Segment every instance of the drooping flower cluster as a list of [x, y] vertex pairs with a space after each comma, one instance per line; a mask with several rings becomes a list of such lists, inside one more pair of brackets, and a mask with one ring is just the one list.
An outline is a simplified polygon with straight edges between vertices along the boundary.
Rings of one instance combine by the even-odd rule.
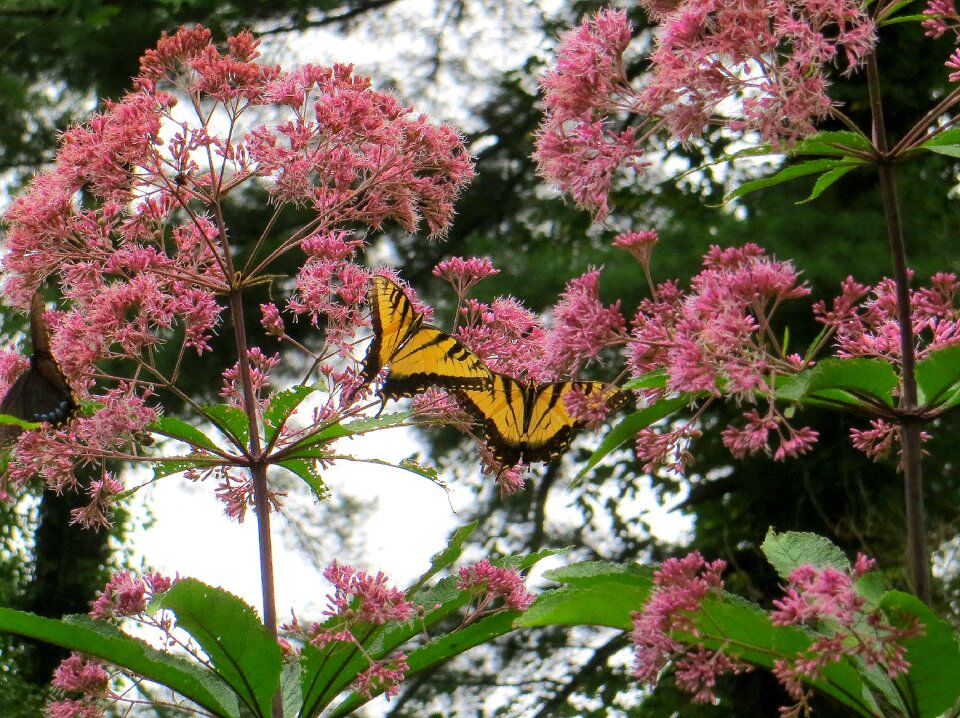
[[633, 674], [641, 683], [652, 686], [657, 682], [660, 673], [669, 663], [673, 663], [678, 686], [685, 691], [691, 693], [695, 702], [713, 702], [716, 698], [713, 691], [717, 677], [729, 673], [739, 673], [749, 670], [748, 666], [721, 652], [708, 650], [702, 643], [689, 649], [673, 635], [680, 632], [697, 638], [701, 635], [692, 615], [700, 609], [704, 599], [721, 591], [723, 584], [721, 576], [726, 564], [720, 559], [708, 564], [698, 551], [679, 559], [669, 559], [654, 573], [654, 587], [642, 611], [632, 613], [633, 628], [630, 635], [631, 642], [635, 648], [635, 664]]
[[[738, 132], [757, 131], [764, 143], [788, 143], [812, 132], [816, 124], [826, 118], [834, 105], [827, 93], [829, 67], [842, 64], [847, 74], [861, 66], [875, 44], [875, 23], [859, 0], [752, 0], [735, 4], [718, 0], [685, 0], [681, 2], [643, 1], [639, 2], [658, 25], [649, 69], [638, 88], [626, 76], [624, 54], [634, 33], [624, 11], [603, 10], [561, 38], [555, 67], [542, 77], [545, 113], [538, 132], [535, 157], [541, 174], [602, 221], [608, 211], [608, 197], [616, 170], [622, 166], [639, 169], [642, 143], [662, 128], [683, 142], [700, 136], [711, 122], [721, 122]], [[627, 114], [640, 118], [639, 128], [616, 129]]]
[[879, 608], [869, 606], [866, 598], [857, 592], [856, 580], [874, 568], [876, 562], [859, 554], [851, 571], [843, 571], [830, 566], [820, 568], [807, 564], [794, 569], [789, 576], [784, 598], [773, 602], [772, 622], [776, 625], [799, 625], [811, 628], [819, 634], [808, 648], [789, 660], [779, 659], [775, 662], [774, 673], [797, 704], [780, 712], [786, 716], [800, 715], [807, 703], [808, 691], [802, 682], [819, 677], [823, 668], [844, 658], [854, 658], [861, 661], [869, 668], [877, 667], [892, 678], [907, 672], [909, 665], [906, 660], [903, 639], [918, 635], [922, 632], [917, 624], [901, 627], [893, 626]]

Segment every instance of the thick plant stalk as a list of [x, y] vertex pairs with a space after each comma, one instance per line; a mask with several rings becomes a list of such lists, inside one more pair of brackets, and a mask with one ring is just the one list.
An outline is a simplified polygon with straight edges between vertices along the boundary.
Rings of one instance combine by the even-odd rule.
[[902, 221], [899, 208], [892, 164], [894, 158], [890, 156], [883, 116], [878, 68], [875, 53], [867, 61], [866, 68], [870, 97], [873, 126], [873, 141], [877, 154], [876, 159], [893, 268], [898, 313], [902, 364], [900, 408], [905, 415], [901, 422], [901, 466], [904, 476], [905, 503], [909, 573], [915, 594], [926, 603], [930, 604], [930, 569], [926, 540], [920, 436], [921, 424], [912, 415], [917, 406], [916, 363], [908, 273]]
[[[239, 366], [245, 404], [249, 422], [249, 451], [251, 462], [250, 468], [254, 487], [254, 499], [257, 522], [264, 624], [275, 639], [278, 635], [271, 533], [270, 528], [270, 511], [266, 464], [263, 462], [255, 395], [251, 378], [241, 293], [238, 289], [229, 294], [230, 308], [239, 360]], [[283, 718], [282, 696], [279, 689], [274, 696], [272, 710], [274, 718]]]

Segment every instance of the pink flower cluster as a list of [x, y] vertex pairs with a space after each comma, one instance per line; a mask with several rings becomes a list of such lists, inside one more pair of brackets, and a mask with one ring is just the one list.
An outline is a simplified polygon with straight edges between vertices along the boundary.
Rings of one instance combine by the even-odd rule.
[[[735, 4], [716, 0], [641, 0], [641, 4], [659, 25], [642, 87], [634, 88], [625, 72], [624, 54], [634, 33], [624, 11], [603, 10], [561, 38], [555, 67], [542, 77], [545, 113], [537, 134], [535, 158], [541, 174], [601, 220], [609, 213], [608, 196], [618, 167], [640, 169], [641, 143], [663, 128], [684, 142], [701, 135], [709, 124], [720, 121], [739, 132], [755, 131], [769, 144], [789, 143], [813, 131], [816, 124], [828, 116], [834, 104], [827, 94], [827, 68], [844, 60], [846, 74], [861, 66], [875, 45], [875, 23], [859, 0], [752, 0]], [[640, 118], [638, 133], [633, 127], [615, 129], [626, 114]]]
[[70, 693], [81, 693], [81, 698], [50, 701], [45, 710], [47, 718], [102, 718], [105, 714], [105, 707], [102, 699], [109, 697], [109, 675], [102, 664], [80, 653], [74, 652], [57, 667], [51, 684], [57, 694]]
[[470, 591], [478, 600], [476, 612], [478, 614], [488, 610], [499, 599], [503, 599], [505, 609], [521, 611], [529, 607], [536, 597], [526, 589], [522, 577], [516, 569], [494, 566], [487, 558], [470, 566], [462, 567], [459, 571], [458, 589]]
[[[933, 38], [938, 38], [948, 32], [954, 32], [956, 42], [960, 43], [960, 18], [954, 0], [928, 0], [927, 6], [923, 11], [924, 19], [921, 24], [927, 36]], [[955, 49], [944, 64], [953, 71], [948, 78], [951, 82], [960, 82], [960, 49]]]
[[362, 571], [335, 561], [324, 570], [324, 576], [334, 584], [334, 593], [328, 596], [328, 607], [323, 613], [333, 619], [323, 624], [314, 623], [305, 631], [296, 620], [283, 628], [301, 635], [303, 639], [319, 647], [325, 647], [336, 642], [349, 643], [367, 659], [368, 667], [357, 675], [351, 686], [353, 690], [368, 696], [382, 691], [388, 698], [395, 696], [408, 668], [403, 651], [377, 659], [368, 654], [358, 635], [366, 635], [370, 626], [380, 626], [390, 621], [403, 622], [411, 620], [415, 614], [416, 608], [399, 589], [387, 587], [387, 576], [380, 571], [374, 576]]
[[[814, 305], [815, 318], [833, 331], [839, 357], [879, 357], [899, 365], [901, 358], [895, 285], [891, 279], [884, 279], [873, 287], [856, 282], [851, 276], [841, 283], [841, 292], [829, 308], [823, 300]], [[960, 282], [955, 274], [940, 272], [931, 277], [929, 286], [910, 290], [912, 333], [917, 339], [916, 355], [919, 360], [937, 350], [960, 343], [960, 307], [957, 300], [960, 295]]]
[[[354, 377], [336, 409], [347, 412], [358, 398], [354, 351], [370, 272], [354, 257], [365, 242], [352, 236], [396, 224], [410, 232], [425, 224], [431, 235], [443, 234], [452, 219], [454, 202], [474, 172], [462, 139], [449, 127], [431, 124], [347, 66], [307, 66], [288, 71], [259, 61], [258, 40], [243, 31], [218, 48], [207, 29], [196, 25], [164, 37], [142, 59], [134, 91], [82, 124], [65, 131], [53, 168], [37, 176], [28, 190], [7, 209], [3, 259], [4, 293], [13, 304], [26, 307], [35, 289], [46, 281], [57, 280], [68, 310], [51, 314], [52, 349], [80, 398], [105, 404], [93, 417], [80, 417], [60, 431], [23, 433], [6, 480], [15, 484], [37, 469], [56, 490], [74, 485], [71, 465], [105, 456], [120, 460], [136, 457], [134, 437], [157, 416], [156, 397], [162, 392], [178, 393], [184, 354], [208, 355], [226, 309], [237, 309], [239, 296], [274, 279], [277, 262], [287, 253], [299, 249], [306, 256], [291, 283], [294, 295], [265, 309], [264, 334], [286, 340], [282, 314], [305, 315], [325, 328], [325, 343], [309, 361], [329, 380]], [[224, 395], [254, 418], [277, 362], [256, 349], [260, 341], [235, 338], [236, 355], [251, 351], [249, 363], [223, 367]], [[261, 185], [272, 195], [275, 213], [262, 228], [231, 228], [232, 198], [243, 185]], [[103, 484], [83, 521], [102, 524], [112, 485]], [[311, 210], [311, 219], [287, 231], [279, 217], [292, 206]], [[249, 128], [240, 115], [264, 105], [276, 122]], [[249, 447], [230, 446], [223, 453], [243, 466]], [[1, 373], [9, 380], [22, 360], [4, 356]], [[123, 397], [102, 390], [101, 385], [122, 387]], [[231, 315], [228, 328], [249, 326]], [[258, 406], [247, 406], [250, 383]]]
[[[804, 365], [797, 356], [783, 356], [771, 321], [781, 303], [810, 293], [791, 264], [768, 257], [761, 247], [749, 243], [739, 248], [711, 247], [704, 259], [704, 269], [691, 280], [691, 290], [684, 295], [676, 281], [664, 282], [655, 287], [654, 297], [642, 301], [635, 315], [628, 345], [630, 370], [635, 376], [666, 368], [667, 390], [730, 397], [742, 402], [755, 403], [759, 397], [768, 399], [766, 412], [745, 411], [745, 428], [729, 427], [724, 434], [724, 442], [737, 457], [770, 450], [771, 438], [779, 438], [778, 448], [771, 452], [777, 460], [806, 452], [817, 438], [816, 432], [808, 428], [793, 428], [773, 403], [775, 376], [798, 372]], [[678, 427], [663, 432], [649, 428], [638, 435], [638, 454], [651, 468], [661, 463], [681, 471], [687, 455], [684, 444], [700, 432], [694, 427]], [[648, 397], [655, 400], [665, 392], [648, 389]]]
[[104, 620], [136, 616], [144, 612], [149, 600], [156, 595], [168, 591], [175, 581], [159, 573], [149, 573], [141, 577], [134, 576], [130, 571], [118, 571], [110, 579], [103, 590], [94, 601], [89, 614], [92, 618]]
[[717, 677], [729, 673], [741, 673], [751, 668], [722, 652], [708, 650], [702, 643], [689, 648], [673, 636], [678, 633], [687, 634], [695, 639], [702, 635], [691, 615], [699, 610], [704, 599], [721, 591], [723, 586], [721, 575], [726, 565], [722, 560], [707, 563], [698, 551], [679, 559], [667, 559], [654, 575], [654, 587], [642, 611], [632, 613], [633, 628], [630, 639], [635, 648], [635, 664], [633, 674], [643, 685], [654, 686], [662, 670], [672, 662], [678, 686], [685, 691], [691, 693], [695, 702], [715, 702], [714, 689]]
[[497, 274], [501, 271], [496, 269], [489, 258], [472, 257], [465, 259], [461, 257], [453, 257], [442, 261], [433, 270], [433, 275], [444, 279], [450, 283], [453, 287], [458, 299], [462, 300], [470, 289], [484, 278]]
[[[790, 695], [798, 702], [794, 712], [806, 703], [807, 693], [802, 682], [819, 677], [823, 668], [844, 658], [854, 658], [863, 661], [868, 668], [879, 667], [891, 678], [907, 672], [909, 665], [904, 658], [906, 649], [902, 642], [906, 638], [919, 635], [922, 629], [916, 624], [901, 628], [891, 625], [879, 608], [869, 608], [866, 599], [856, 592], [855, 580], [875, 567], [875, 562], [859, 553], [852, 571], [841, 571], [830, 566], [819, 568], [806, 564], [790, 572], [784, 598], [773, 602], [772, 622], [776, 625], [799, 625], [812, 628], [820, 634], [807, 649], [791, 659], [778, 659], [775, 663], [774, 673]], [[780, 711], [785, 715], [793, 715], [790, 708]]]

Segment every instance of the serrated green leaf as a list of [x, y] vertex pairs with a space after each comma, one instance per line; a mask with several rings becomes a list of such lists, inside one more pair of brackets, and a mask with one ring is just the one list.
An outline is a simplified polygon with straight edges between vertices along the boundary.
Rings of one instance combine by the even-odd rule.
[[268, 408], [263, 415], [264, 424], [267, 430], [265, 438], [268, 442], [273, 440], [276, 433], [285, 423], [289, 417], [304, 400], [312, 393], [322, 388], [320, 385], [299, 385], [274, 393], [269, 397]]
[[170, 416], [162, 416], [147, 427], [149, 431], [184, 442], [192, 446], [215, 451], [219, 449], [216, 443], [198, 428], [178, 418]]
[[76, 650], [117, 665], [175, 691], [216, 716], [227, 718], [239, 718], [239, 712], [236, 697], [224, 682], [206, 668], [183, 658], [158, 651], [141, 640], [125, 635], [112, 625], [82, 616], [69, 617], [63, 620], [54, 620], [7, 608], [0, 608], [0, 630], [57, 645], [70, 650]]
[[819, 197], [823, 192], [858, 165], [851, 164], [846, 166], [838, 167], [824, 173], [817, 179], [811, 192], [808, 197], [796, 204], [803, 204], [812, 201]]
[[151, 607], [169, 609], [176, 615], [178, 627], [189, 633], [210, 659], [217, 674], [232, 687], [242, 702], [259, 718], [270, 718], [273, 698], [279, 687], [282, 659], [280, 647], [260, 620], [255, 611], [240, 599], [225, 591], [188, 578], [176, 582], [171, 589], [151, 602]]
[[939, 403], [960, 381], [960, 345], [954, 345], [932, 352], [916, 364], [916, 374], [919, 404], [923, 406], [934, 403]]
[[631, 613], [642, 609], [652, 585], [652, 568], [629, 566], [599, 562], [585, 562], [545, 572], [545, 578], [567, 584], [558, 589], [542, 593], [533, 604], [517, 620], [517, 626], [576, 625], [600, 625], [629, 630], [632, 626]]
[[16, 426], [25, 430], [28, 430], [40, 427], [43, 423], [39, 422], [30, 422], [8, 414], [0, 414], [0, 424]]
[[777, 387], [775, 395], [778, 399], [806, 403], [863, 407], [864, 399], [871, 398], [888, 406], [894, 406], [893, 390], [898, 386], [899, 380], [895, 370], [890, 362], [880, 359], [857, 358], [844, 359], [825, 359], [814, 367], [787, 378]]
[[[421, 671], [428, 669], [445, 662], [473, 647], [487, 643], [514, 630], [513, 619], [518, 612], [504, 612], [483, 618], [461, 629], [449, 632], [410, 652], [407, 656], [408, 676], [412, 676]], [[368, 697], [354, 693], [349, 696], [330, 713], [331, 718], [337, 718], [353, 714], [357, 708], [369, 701]]]
[[922, 602], [914, 596], [899, 591], [891, 591], [886, 594], [881, 602], [881, 608], [894, 626], [907, 627], [914, 618], [923, 625], [923, 635], [901, 640], [906, 649], [905, 658], [910, 665], [909, 673], [898, 681], [906, 686], [902, 692], [910, 698], [913, 710], [911, 714], [920, 718], [933, 718], [947, 714], [960, 707], [960, 681], [956, 680], [960, 673], [960, 649], [955, 632], [949, 624], [938, 617]]
[[662, 399], [653, 404], [627, 416], [609, 431], [574, 479], [573, 484], [577, 483], [605, 457], [625, 443], [634, 438], [639, 431], [663, 419], [688, 404], [695, 398], [695, 394], [685, 393], [678, 397]]
[[852, 160], [842, 159], [816, 159], [788, 166], [772, 176], [746, 182], [722, 198], [724, 203], [758, 190], [778, 185], [807, 175], [825, 172], [840, 166], [851, 164]]
[[919, 146], [923, 148], [930, 148], [942, 146], [956, 145], [960, 145], [960, 128], [956, 127], [942, 131]]
[[277, 465], [293, 473], [304, 481], [311, 489], [316, 497], [321, 500], [326, 500], [329, 492], [322, 478], [316, 469], [316, 462], [310, 459], [292, 458], [278, 462]]
[[862, 133], [845, 130], [820, 132], [799, 140], [790, 150], [790, 155], [805, 154], [837, 154], [847, 156], [850, 150], [857, 150], [868, 153], [872, 148], [870, 140]]
[[155, 480], [196, 468], [200, 469], [212, 467], [210, 462], [184, 460], [180, 459], [175, 459], [152, 462], [152, 466]]
[[204, 406], [204, 412], [216, 423], [218, 427], [238, 445], [245, 446], [249, 443], [249, 422], [246, 413], [238, 407], [225, 404]]
[[791, 531], [778, 533], [770, 527], [761, 546], [763, 553], [782, 579], [786, 580], [791, 572], [801, 565], [810, 564], [818, 568], [829, 566], [847, 572], [850, 568], [849, 561], [843, 552], [826, 538], [813, 533]]

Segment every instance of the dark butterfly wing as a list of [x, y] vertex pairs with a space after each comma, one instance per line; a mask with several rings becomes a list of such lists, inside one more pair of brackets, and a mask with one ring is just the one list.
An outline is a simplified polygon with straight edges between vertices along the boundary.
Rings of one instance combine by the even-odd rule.
[[[30, 317], [34, 352], [30, 359], [30, 367], [10, 387], [0, 403], [0, 412], [29, 422], [47, 422], [55, 426], [66, 422], [76, 410], [76, 403], [71, 389], [59, 365], [49, 351], [49, 335], [43, 316], [44, 307], [41, 294], [36, 293], [32, 303]], [[20, 427], [3, 423], [0, 427], [0, 440], [15, 438], [21, 431]]]

